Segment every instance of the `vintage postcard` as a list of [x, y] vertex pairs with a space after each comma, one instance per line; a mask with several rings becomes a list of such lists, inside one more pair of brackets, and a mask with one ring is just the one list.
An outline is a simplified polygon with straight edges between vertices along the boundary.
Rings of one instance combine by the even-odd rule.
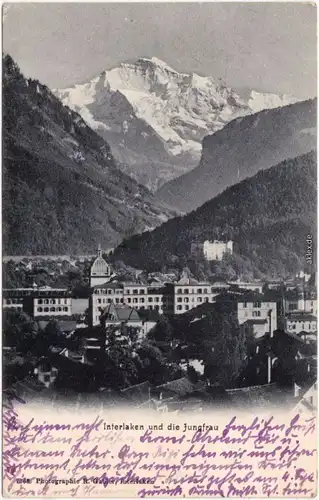
[[31, 3], [3, 4], [2, 109], [2, 347], [3, 497], [8, 498], [272, 498], [313, 498], [317, 496], [317, 74], [317, 9], [315, 4], [298, 2], [229, 2]]

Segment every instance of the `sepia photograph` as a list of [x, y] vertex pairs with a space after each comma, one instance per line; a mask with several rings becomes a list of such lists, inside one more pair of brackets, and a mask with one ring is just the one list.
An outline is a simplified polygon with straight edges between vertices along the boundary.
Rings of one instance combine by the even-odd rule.
[[[310, 497], [316, 495], [314, 451], [283, 451], [294, 431], [311, 440], [317, 408], [317, 6], [307, 2], [210, 2], [48, 3], [16, 2], [2, 5], [2, 384], [3, 418], [7, 453], [3, 462], [7, 496], [161, 496]], [[233, 475], [201, 488], [201, 480], [189, 480], [187, 489], [169, 474], [164, 490], [157, 490], [158, 474], [151, 485], [137, 467], [151, 474], [152, 465], [142, 464], [152, 453], [137, 449], [122, 437], [135, 432], [140, 446], [162, 446], [159, 454], [174, 463], [187, 440], [173, 432], [191, 436], [192, 443], [209, 443], [246, 446], [245, 441], [227, 440], [228, 432], [239, 432], [236, 419], [240, 412], [256, 420], [245, 430], [264, 425], [278, 434], [277, 447], [288, 461], [287, 470], [300, 462], [310, 466], [289, 479], [281, 469], [282, 486], [271, 479], [256, 480], [251, 468], [243, 471], [247, 485]], [[30, 452], [17, 451], [17, 442], [30, 430], [57, 449], [55, 431], [62, 427], [66, 434], [60, 450], [82, 426], [73, 427], [58, 416], [66, 410], [76, 420], [83, 411], [93, 415], [88, 433], [97, 428], [123, 441], [119, 460], [140, 460], [125, 483], [121, 467], [103, 480], [84, 482], [84, 463], [52, 478], [41, 478], [48, 468], [29, 463], [26, 457], [48, 457], [35, 437]], [[91, 475], [101, 477], [92, 460], [106, 462], [107, 451], [103, 447], [93, 453], [75, 451], [71, 457], [92, 457]], [[287, 429], [258, 415], [276, 410], [288, 426], [288, 415], [294, 415]], [[196, 460], [212, 463], [214, 447], [203, 444]], [[174, 474], [183, 474], [183, 466], [196, 452], [188, 450]], [[38, 407], [23, 424], [17, 421], [20, 409], [26, 412]], [[132, 481], [136, 488], [125, 493], [118, 487]], [[259, 473], [276, 473], [259, 463]], [[131, 478], [138, 473], [143, 486]], [[159, 431], [171, 437], [154, 437]], [[56, 454], [54, 460], [67, 460]], [[71, 488], [82, 487], [71, 495]]]

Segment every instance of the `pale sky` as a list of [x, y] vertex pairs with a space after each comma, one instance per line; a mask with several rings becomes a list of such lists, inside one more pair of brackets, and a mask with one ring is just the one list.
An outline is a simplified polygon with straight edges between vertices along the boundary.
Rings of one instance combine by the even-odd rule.
[[316, 93], [316, 6], [304, 3], [155, 3], [30, 3], [6, 4], [3, 28], [3, 50], [14, 58], [26, 76], [35, 78], [52, 88], [61, 88], [86, 81], [121, 62], [154, 56], [163, 60], [178, 71], [198, 73], [224, 79], [228, 85], [238, 88], [253, 88], [257, 90], [291, 94], [301, 98], [313, 97]]

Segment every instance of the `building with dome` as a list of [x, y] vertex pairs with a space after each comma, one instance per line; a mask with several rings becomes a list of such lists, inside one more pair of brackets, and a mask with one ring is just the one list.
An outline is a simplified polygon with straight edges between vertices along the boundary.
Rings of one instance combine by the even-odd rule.
[[99, 244], [98, 252], [97, 256], [93, 262], [90, 271], [90, 287], [94, 287], [94, 286], [103, 284], [109, 281], [111, 276], [111, 268], [104, 259], [103, 260], [101, 247]]

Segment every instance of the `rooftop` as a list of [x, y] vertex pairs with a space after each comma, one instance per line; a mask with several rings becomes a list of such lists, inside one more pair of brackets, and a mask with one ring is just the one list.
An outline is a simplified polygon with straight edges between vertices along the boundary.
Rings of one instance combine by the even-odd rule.
[[296, 312], [292, 312], [286, 315], [287, 320], [292, 321], [313, 321], [317, 322], [317, 317], [310, 313], [302, 311], [294, 311]]
[[250, 319], [245, 322], [245, 324], [252, 325], [256, 324], [257, 325], [267, 324], [267, 320], [265, 319], [261, 319], [255, 318], [257, 319]]
[[[60, 320], [56, 320], [56, 322], [58, 326], [63, 332], [68, 333], [75, 330], [78, 322], [74, 321]], [[44, 330], [46, 326], [51, 322], [49, 321], [45, 321], [39, 320], [38, 323], [41, 330]]]
[[101, 317], [103, 319], [106, 321], [117, 321], [121, 322], [132, 321], [139, 322], [140, 320], [139, 314], [136, 310], [125, 305], [116, 305], [111, 302], [103, 311]]
[[242, 303], [243, 302], [260, 302], [275, 303], [277, 302], [276, 297], [277, 296], [270, 292], [268, 293], [260, 293], [253, 291], [249, 291], [243, 290], [239, 293], [234, 291], [229, 290], [229, 291], [222, 292], [216, 296], [216, 300], [225, 300], [238, 302]]
[[66, 296], [66, 295], [71, 297], [71, 291], [66, 288], [57, 288], [43, 287], [39, 288], [33, 287], [35, 288], [24, 288], [2, 289], [2, 293], [4, 297], [13, 297], [11, 296], [20, 297], [26, 296], [37, 297], [43, 297], [52, 296], [50, 297], [59, 296]]
[[279, 388], [275, 383], [269, 384], [254, 386], [232, 389], [227, 389], [226, 391], [231, 398], [233, 402], [237, 407], [242, 408], [246, 407], [251, 408], [258, 406], [263, 407], [267, 406], [272, 403], [275, 404], [280, 400], [280, 401], [284, 402], [286, 398], [282, 396], [287, 396], [287, 393]]
[[17, 398], [21, 398], [25, 403], [35, 398], [45, 389], [45, 385], [40, 382], [35, 378], [31, 376], [27, 376], [27, 377], [23, 379], [18, 381], [9, 388], [3, 391], [4, 396], [10, 398], [14, 397]]
[[123, 285], [122, 283], [114, 282], [105, 282], [105, 283], [97, 285], [96, 284], [93, 288], [94, 290], [99, 289], [123, 289]]
[[183, 377], [181, 378], [156, 387], [155, 390], [160, 392], [164, 391], [168, 391], [174, 393], [175, 393], [180, 396], [184, 396], [193, 392], [196, 390], [196, 385], [191, 382], [187, 377]]
[[148, 381], [141, 383], [127, 388], [122, 390], [121, 392], [125, 398], [135, 402], [141, 404], [150, 399], [150, 384]]
[[98, 255], [93, 262], [91, 268], [90, 272], [91, 276], [101, 276], [106, 275], [104, 276], [109, 276], [110, 272], [110, 268], [109, 266], [102, 256], [102, 252], [99, 248]]

